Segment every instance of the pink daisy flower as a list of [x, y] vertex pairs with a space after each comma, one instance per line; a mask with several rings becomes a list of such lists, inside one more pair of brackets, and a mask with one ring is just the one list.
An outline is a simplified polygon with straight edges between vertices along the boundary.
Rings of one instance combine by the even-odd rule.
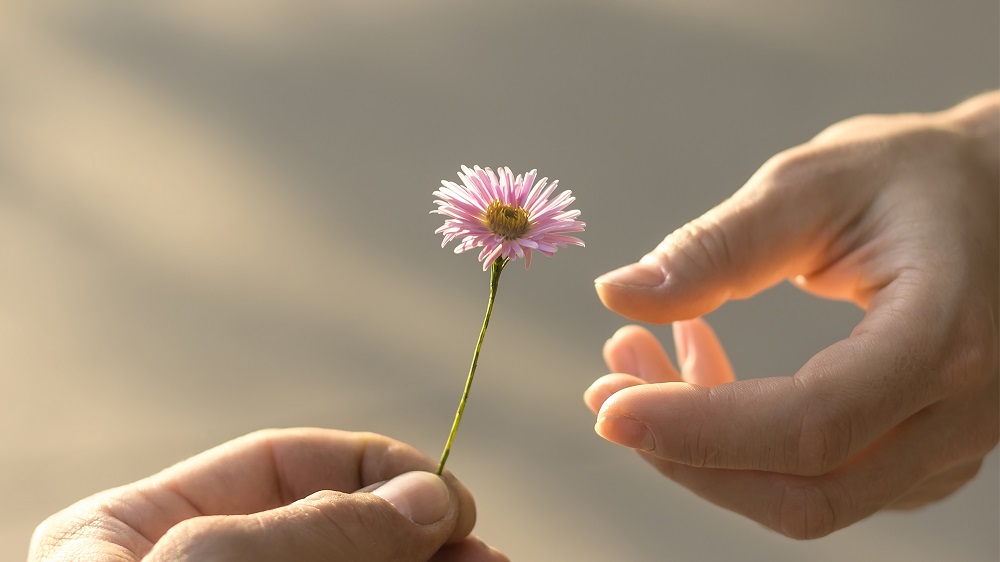
[[499, 169], [499, 177], [489, 168], [462, 166], [462, 172], [458, 174], [462, 184], [442, 180], [442, 187], [432, 194], [440, 199], [434, 201], [438, 208], [430, 212], [450, 216], [436, 232], [444, 235], [442, 247], [455, 238], [461, 239], [454, 251], [458, 253], [482, 246], [478, 259], [483, 263], [484, 272], [498, 258], [515, 259], [522, 256], [528, 268], [533, 249], [551, 258], [559, 247], [565, 247], [570, 244], [584, 246], [583, 240], [566, 234], [585, 231], [585, 223], [575, 219], [580, 215], [580, 210], [565, 210], [575, 199], [568, 190], [549, 200], [558, 185], [557, 179], [547, 185], [548, 177], [535, 182], [536, 170], [514, 177], [510, 169], [506, 167]]

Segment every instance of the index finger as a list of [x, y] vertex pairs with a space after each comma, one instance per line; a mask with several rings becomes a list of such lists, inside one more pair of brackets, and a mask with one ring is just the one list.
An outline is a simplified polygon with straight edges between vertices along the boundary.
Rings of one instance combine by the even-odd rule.
[[173, 490], [183, 497], [202, 515], [218, 515], [256, 512], [288, 504], [319, 490], [330, 490], [350, 492], [408, 471], [434, 469], [433, 461], [410, 446], [381, 435], [314, 428], [298, 428], [278, 430], [263, 430], [238, 438], [186, 460], [136, 485]]
[[[830, 245], [830, 235], [841, 231], [857, 217], [874, 197], [876, 181], [858, 175], [857, 169], [864, 170], [867, 150], [854, 144], [847, 145], [806, 143], [772, 157], [733, 195], [712, 209], [668, 235], [657, 247], [638, 261], [602, 275], [595, 280], [595, 289], [606, 307], [630, 319], [655, 323], [666, 323], [705, 315], [732, 299], [748, 298], [788, 278], [821, 270], [835, 257], [826, 255]], [[828, 190], [837, 188], [842, 181], [855, 187], [851, 194], [828, 197]]]
[[[100, 508], [151, 543], [180, 521], [203, 515], [232, 515], [256, 513], [286, 505], [321, 490], [352, 492], [410, 471], [433, 471], [436, 465], [433, 460], [407, 444], [376, 434], [312, 428], [260, 431], [238, 438], [181, 462], [155, 475], [98, 496]], [[443, 476], [459, 500], [459, 520], [454, 537], [462, 537], [470, 533], [475, 521], [475, 506], [470, 493], [447, 471]]]

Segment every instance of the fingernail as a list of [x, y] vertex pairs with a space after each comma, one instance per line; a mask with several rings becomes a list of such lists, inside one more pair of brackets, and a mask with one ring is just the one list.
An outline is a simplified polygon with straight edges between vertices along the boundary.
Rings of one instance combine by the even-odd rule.
[[594, 430], [601, 436], [610, 441], [628, 447], [648, 451], [655, 450], [655, 440], [649, 428], [643, 423], [633, 418], [613, 414], [599, 417]]
[[357, 490], [351, 493], [370, 493], [384, 485], [388, 481], [380, 481]]
[[450, 494], [446, 485], [440, 477], [428, 472], [409, 472], [398, 476], [388, 481], [371, 493], [388, 501], [402, 514], [417, 524], [426, 525], [439, 521], [447, 515], [450, 507]]
[[657, 287], [663, 284], [665, 280], [664, 272], [658, 264], [642, 262], [630, 264], [607, 273], [595, 279], [595, 284], [604, 284], [633, 287], [648, 288]]
[[601, 383], [602, 384], [594, 383], [588, 390], [595, 399], [599, 401], [602, 406], [613, 393], [605, 384]]
[[604, 384], [598, 381], [592, 384], [585, 392], [586, 403], [592, 410], [596, 414], [612, 394], [611, 390]]

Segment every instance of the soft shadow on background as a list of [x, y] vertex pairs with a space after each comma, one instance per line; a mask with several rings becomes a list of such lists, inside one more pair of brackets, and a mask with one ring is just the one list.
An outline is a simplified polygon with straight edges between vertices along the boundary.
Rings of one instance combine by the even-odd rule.
[[[23, 560], [32, 528], [44, 517], [85, 495], [144, 476], [229, 438], [263, 427], [312, 425], [382, 432], [438, 456], [453, 414], [485, 303], [487, 279], [473, 257], [439, 249], [431, 192], [465, 163], [538, 170], [574, 192], [588, 227], [586, 249], [572, 248], [505, 273], [473, 396], [449, 466], [478, 497], [480, 535], [516, 560], [995, 560], [998, 550], [998, 454], [990, 455], [978, 479], [948, 500], [914, 513], [882, 514], [819, 541], [795, 543], [708, 504], [659, 476], [633, 455], [596, 437], [580, 394], [603, 370], [600, 346], [623, 321], [600, 306], [591, 279], [642, 255], [665, 235], [729, 195], [770, 155], [806, 140], [832, 122], [858, 113], [937, 110], [999, 84], [998, 6], [995, 1], [829, 0], [409, 1], [89, 2], [0, 2], [0, 498], [0, 560]], [[815, 352], [847, 335], [862, 313], [849, 304], [819, 301], [783, 285], [751, 300], [731, 303], [710, 316], [742, 377], [790, 375]]]

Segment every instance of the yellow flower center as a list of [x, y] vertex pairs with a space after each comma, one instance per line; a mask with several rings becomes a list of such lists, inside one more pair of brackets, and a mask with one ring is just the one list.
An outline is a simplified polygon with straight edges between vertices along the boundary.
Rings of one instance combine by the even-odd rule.
[[493, 201], [489, 205], [482, 219], [482, 224], [495, 234], [502, 237], [506, 240], [515, 240], [526, 234], [530, 227], [528, 212], [520, 206], [505, 205], [499, 201]]

